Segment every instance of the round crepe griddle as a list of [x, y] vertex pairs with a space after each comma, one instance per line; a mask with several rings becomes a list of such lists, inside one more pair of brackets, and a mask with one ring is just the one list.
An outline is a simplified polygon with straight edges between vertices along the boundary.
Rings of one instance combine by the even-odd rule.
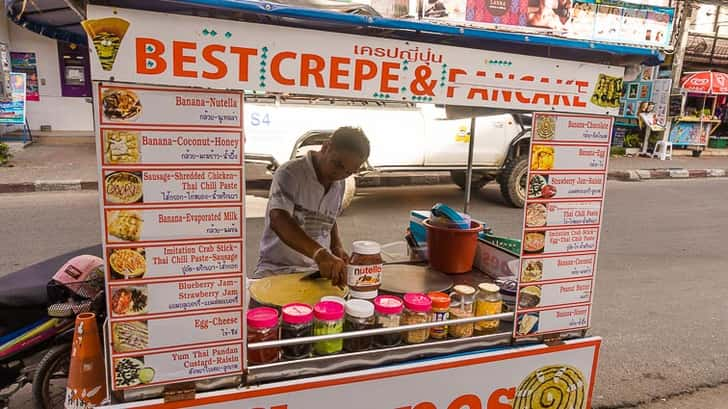
[[380, 290], [387, 292], [402, 294], [409, 293], [426, 293], [434, 291], [448, 291], [454, 284], [453, 280], [445, 274], [434, 270], [426, 266], [419, 265], [397, 264], [383, 265], [382, 282]]
[[310, 272], [294, 273], [271, 276], [252, 282], [249, 289], [251, 297], [257, 302], [264, 305], [279, 307], [291, 303], [298, 302], [313, 305], [319, 302], [320, 299], [325, 296], [336, 296], [343, 297], [347, 294], [347, 289], [341, 289], [332, 285], [328, 279], [300, 280], [303, 277], [312, 273]]

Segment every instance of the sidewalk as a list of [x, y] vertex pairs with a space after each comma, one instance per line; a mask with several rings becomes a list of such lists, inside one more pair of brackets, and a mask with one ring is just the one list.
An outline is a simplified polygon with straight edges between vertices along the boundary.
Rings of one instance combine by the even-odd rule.
[[[97, 189], [97, 169], [95, 145], [88, 143], [54, 144], [44, 143], [35, 143], [16, 153], [11, 161], [12, 167], [0, 167], [0, 193]], [[703, 157], [677, 156], [667, 161], [645, 158], [625, 158], [619, 157], [610, 159], [609, 175], [610, 179], [637, 181], [652, 179], [706, 177], [717, 177], [728, 176], [728, 150], [709, 150], [704, 153]], [[451, 183], [448, 172], [420, 173], [403, 173], [372, 174], [357, 180], [358, 187], [447, 184]], [[246, 166], [247, 185], [249, 189], [268, 189], [270, 177], [261, 166]], [[724, 154], [727, 156], [714, 156], [718, 154]]]

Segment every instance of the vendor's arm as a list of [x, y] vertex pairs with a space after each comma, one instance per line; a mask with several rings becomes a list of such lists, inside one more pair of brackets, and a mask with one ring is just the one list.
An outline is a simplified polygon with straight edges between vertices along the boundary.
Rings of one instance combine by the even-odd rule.
[[335, 222], [331, 231], [331, 252], [338, 257], [347, 262], [349, 257], [342, 243], [338, 229], [337, 224]]
[[[270, 218], [270, 227], [286, 245], [298, 252], [314, 260], [318, 266], [323, 277], [330, 278], [333, 285], [342, 286], [345, 282], [345, 271], [346, 265], [344, 261], [333, 254], [307, 235], [296, 222], [288, 211], [281, 209], [271, 209], [269, 214]], [[338, 241], [338, 232], [336, 238], [331, 242]]]

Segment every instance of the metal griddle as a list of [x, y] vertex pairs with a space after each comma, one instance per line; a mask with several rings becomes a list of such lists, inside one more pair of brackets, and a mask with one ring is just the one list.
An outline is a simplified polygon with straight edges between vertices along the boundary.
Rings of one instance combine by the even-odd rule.
[[425, 265], [401, 264], [385, 264], [383, 267], [382, 280], [380, 291], [399, 294], [410, 293], [426, 293], [434, 291], [446, 291], [453, 287], [454, 283], [452, 279], [445, 274], [432, 269]]

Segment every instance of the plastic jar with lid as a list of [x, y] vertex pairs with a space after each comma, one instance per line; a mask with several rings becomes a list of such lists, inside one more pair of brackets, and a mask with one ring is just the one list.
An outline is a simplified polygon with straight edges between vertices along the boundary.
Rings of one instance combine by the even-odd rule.
[[[345, 308], [346, 316], [345, 315], [344, 332], [352, 332], [366, 330], [374, 328], [375, 324], [374, 310], [374, 306], [370, 301], [354, 299], [348, 301]], [[370, 349], [372, 345], [372, 336], [363, 336], [365, 337], [349, 338], [344, 340], [344, 349], [349, 352], [356, 352]]]
[[381, 247], [379, 243], [372, 241], [355, 241], [353, 244], [353, 252], [349, 260], [347, 268], [347, 284], [350, 290], [350, 297], [360, 299], [372, 299], [376, 297], [381, 283], [381, 278], [383, 267], [383, 261], [381, 255]]
[[[456, 285], [453, 290], [450, 296], [451, 300], [450, 311], [450, 319], [456, 319], [469, 318], [474, 316], [474, 305], [476, 289], [466, 285]], [[448, 331], [450, 336], [456, 338], [463, 338], [473, 336], [473, 323], [460, 324], [449, 325]]]
[[[376, 297], [374, 301], [376, 322], [376, 328], [394, 328], [401, 326], [401, 315], [404, 307], [403, 302], [399, 297], [386, 295]], [[394, 333], [377, 335], [374, 339], [375, 345], [379, 347], [391, 347], [401, 344], [402, 334], [398, 332]]]
[[[344, 312], [344, 306], [337, 302], [333, 301], [323, 301], [316, 304], [314, 308], [314, 335], [317, 336], [323, 335], [338, 334], [343, 332]], [[314, 343], [313, 348], [316, 354], [321, 355], [327, 355], [339, 353], [343, 347], [343, 339], [334, 339], [336, 340], [318, 341]]]
[[[247, 335], [247, 342], [250, 343], [279, 340], [279, 319], [277, 309], [266, 307], [260, 307], [249, 310], [246, 317], [248, 326]], [[266, 349], [247, 350], [248, 363], [253, 364], [263, 364], [279, 361], [280, 348], [264, 348]]]
[[[430, 298], [423, 294], [413, 293], [409, 293], [404, 296], [404, 310], [402, 316], [402, 325], [420, 324], [429, 322], [432, 305]], [[417, 344], [425, 342], [429, 338], [430, 328], [408, 330], [404, 335], [405, 342], [409, 344]]]
[[[441, 292], [431, 292], [426, 295], [432, 300], [432, 306], [431, 321], [433, 322], [449, 320], [450, 297], [446, 294]], [[448, 329], [447, 325], [430, 328], [430, 337], [433, 339], [446, 339], [448, 334]]]
[[346, 301], [343, 297], [335, 296], [325, 296], [320, 299], [320, 302], [329, 301], [337, 302], [338, 303], [345, 307], [346, 303]]
[[[475, 316], [481, 316], [494, 315], [502, 312], [503, 302], [499, 286], [491, 283], [483, 283], [478, 286], [479, 290], [476, 296], [475, 307]], [[474, 324], [474, 328], [477, 333], [487, 333], [496, 331], [499, 327], [500, 321], [496, 318], [495, 320], [479, 321]]]
[[[307, 304], [297, 303], [292, 303], [284, 306], [281, 310], [282, 314], [281, 335], [281, 339], [288, 339], [306, 337], [313, 335], [313, 308]], [[282, 353], [284, 359], [300, 359], [310, 356], [312, 348], [311, 344], [300, 344], [282, 347]]]

